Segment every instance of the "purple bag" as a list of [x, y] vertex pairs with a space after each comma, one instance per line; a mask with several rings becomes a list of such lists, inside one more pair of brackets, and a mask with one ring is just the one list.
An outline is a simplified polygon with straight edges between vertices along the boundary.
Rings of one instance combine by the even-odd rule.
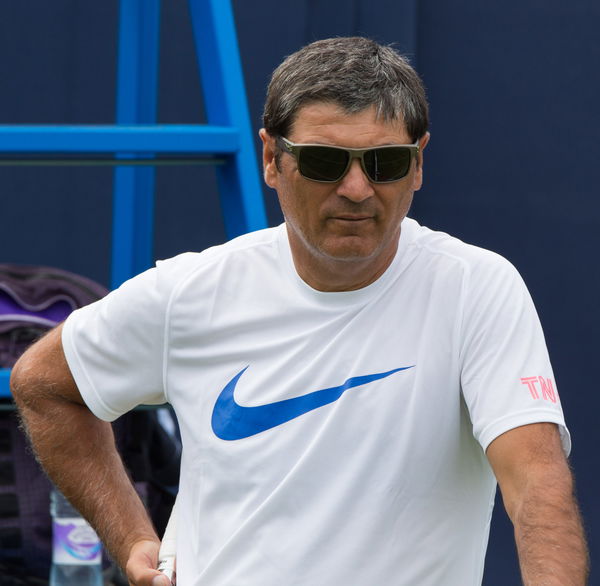
[[[15, 412], [11, 407], [11, 399], [6, 399], [0, 411], [0, 584], [47, 584], [52, 538], [49, 499], [51, 484], [33, 457], [24, 435], [19, 428]], [[11, 368], [19, 357], [34, 341], [66, 318], [73, 310], [100, 299], [109, 291], [90, 279], [62, 270], [48, 267], [0, 264], [0, 368]]]
[[0, 264], [0, 368], [11, 368], [17, 359], [32, 342], [62, 321], [74, 310], [99, 299], [108, 293], [107, 289], [92, 280], [64, 270], [41, 266], [31, 266], [8, 264]]
[[[7, 399], [4, 405], [0, 404], [0, 585], [46, 584], [51, 558], [52, 531], [49, 510], [50, 482], [35, 460], [17, 421], [11, 400]], [[0, 264], [0, 368], [10, 368], [31, 343], [63, 320], [74, 310], [99, 299], [108, 292], [105, 288], [92, 280], [63, 270], [48, 267]], [[139, 493], [143, 496], [152, 519], [158, 531], [162, 533], [171, 512], [179, 479], [180, 444], [177, 438], [167, 434], [159, 422], [156, 411], [141, 410], [127, 413], [112, 424], [118, 448]]]

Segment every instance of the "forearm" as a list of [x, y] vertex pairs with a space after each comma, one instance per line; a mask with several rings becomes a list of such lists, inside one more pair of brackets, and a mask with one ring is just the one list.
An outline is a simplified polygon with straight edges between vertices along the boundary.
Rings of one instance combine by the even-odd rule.
[[111, 426], [95, 417], [84, 405], [58, 398], [38, 381], [39, 389], [23, 389], [19, 386], [35, 384], [30, 377], [13, 377], [13, 389], [26, 429], [39, 460], [50, 477], [72, 503], [89, 520], [116, 561], [124, 568], [133, 544], [143, 539], [158, 540], [147, 514], [125, 471], [120, 457], [116, 449]]
[[533, 485], [527, 488], [520, 506], [512, 513], [515, 537], [524, 586], [582, 586], [587, 583], [588, 567], [588, 554], [580, 514], [573, 494], [571, 477], [567, 469], [566, 474], [540, 485]]

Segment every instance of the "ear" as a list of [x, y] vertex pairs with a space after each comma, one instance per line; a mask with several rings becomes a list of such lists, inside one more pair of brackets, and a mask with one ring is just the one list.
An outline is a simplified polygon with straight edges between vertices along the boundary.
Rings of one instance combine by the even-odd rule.
[[276, 189], [279, 172], [276, 161], [276, 150], [275, 139], [268, 134], [266, 130], [263, 128], [258, 132], [263, 144], [263, 151], [262, 155], [263, 161], [263, 175], [265, 183], [271, 188]]
[[419, 141], [419, 152], [417, 156], [417, 162], [416, 169], [413, 180], [413, 190], [417, 191], [421, 188], [423, 181], [423, 152], [428, 143], [430, 139], [430, 133], [427, 131]]

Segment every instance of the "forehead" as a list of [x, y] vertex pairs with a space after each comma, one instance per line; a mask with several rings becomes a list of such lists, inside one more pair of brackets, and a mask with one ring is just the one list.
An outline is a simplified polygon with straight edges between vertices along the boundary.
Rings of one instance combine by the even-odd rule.
[[287, 138], [293, 142], [302, 143], [315, 143], [337, 145], [357, 148], [389, 144], [407, 144], [411, 142], [403, 120], [385, 121], [377, 117], [374, 105], [357, 113], [348, 113], [339, 106], [333, 103], [320, 102], [305, 105], [298, 110], [290, 134]]

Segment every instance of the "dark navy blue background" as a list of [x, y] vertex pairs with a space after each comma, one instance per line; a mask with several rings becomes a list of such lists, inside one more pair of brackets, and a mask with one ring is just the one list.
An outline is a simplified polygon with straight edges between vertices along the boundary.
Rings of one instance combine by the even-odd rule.
[[[415, 200], [412, 215], [422, 223], [503, 254], [515, 264], [525, 278], [540, 313], [574, 445], [572, 459], [594, 559], [600, 558], [595, 528], [600, 516], [596, 450], [600, 437], [594, 414], [600, 409], [595, 370], [598, 349], [600, 281], [596, 258], [600, 245], [599, 163], [600, 105], [600, 4], [595, 0], [506, 0], [500, 3], [475, 0], [308, 0], [284, 3], [279, 0], [233, 0], [253, 125], [258, 131], [264, 91], [270, 72], [284, 57], [310, 40], [335, 35], [365, 34], [385, 43], [393, 42], [408, 55], [425, 80], [431, 104], [431, 141], [425, 153], [425, 185]], [[0, 123], [110, 123], [114, 121], [117, 1], [23, 0], [0, 5]], [[62, 266], [108, 284], [112, 173], [109, 169], [0, 167], [0, 261]], [[155, 257], [160, 258], [222, 242], [224, 234], [212, 168], [161, 168], [157, 173]], [[202, 101], [185, 0], [170, 0], [163, 5], [159, 122], [203, 122]], [[496, 510], [485, 575], [485, 586], [502, 586], [519, 583], [510, 526], [500, 507]], [[270, 224], [281, 221], [274, 194], [264, 189]]]

